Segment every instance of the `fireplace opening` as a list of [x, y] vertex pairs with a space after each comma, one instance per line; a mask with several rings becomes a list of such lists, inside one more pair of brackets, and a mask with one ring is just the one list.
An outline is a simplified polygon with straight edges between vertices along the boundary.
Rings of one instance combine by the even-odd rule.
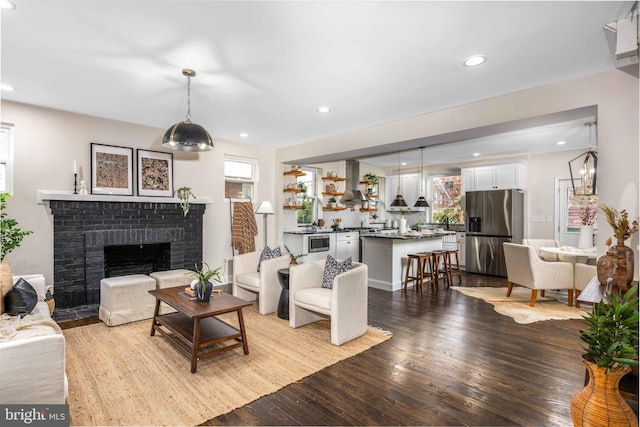
[[149, 274], [156, 271], [164, 271], [170, 269], [170, 243], [160, 243], [156, 244], [142, 244], [130, 245], [104, 246], [104, 278], [138, 274]]

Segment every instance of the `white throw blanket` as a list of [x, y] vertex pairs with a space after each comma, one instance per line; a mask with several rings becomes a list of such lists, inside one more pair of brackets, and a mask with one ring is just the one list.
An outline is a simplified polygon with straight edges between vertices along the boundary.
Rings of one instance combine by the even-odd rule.
[[40, 336], [57, 334], [61, 334], [62, 331], [58, 324], [49, 316], [37, 313], [28, 315], [22, 318], [18, 316], [11, 316], [5, 313], [0, 316], [0, 342], [3, 342]]

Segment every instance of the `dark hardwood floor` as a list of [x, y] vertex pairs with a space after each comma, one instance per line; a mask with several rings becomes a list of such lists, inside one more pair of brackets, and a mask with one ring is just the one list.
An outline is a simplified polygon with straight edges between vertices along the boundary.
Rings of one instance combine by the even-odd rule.
[[[572, 425], [569, 408], [571, 396], [583, 386], [585, 371], [580, 359], [582, 351], [578, 331], [582, 326], [581, 320], [545, 321], [522, 326], [495, 312], [492, 305], [442, 287], [436, 291], [429, 289], [422, 296], [413, 290], [392, 293], [373, 289], [369, 293], [369, 324], [394, 332], [393, 338], [361, 354], [332, 366], [243, 407], [208, 421], [202, 425], [382, 425], [565, 426]], [[463, 286], [506, 286], [506, 279], [474, 274], [463, 274]]]

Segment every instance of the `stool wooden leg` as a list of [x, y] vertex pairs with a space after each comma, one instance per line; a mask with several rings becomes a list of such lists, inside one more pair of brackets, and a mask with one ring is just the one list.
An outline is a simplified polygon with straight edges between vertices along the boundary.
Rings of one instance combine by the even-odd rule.
[[403, 289], [406, 290], [408, 286], [409, 276], [409, 270], [411, 266], [411, 257], [408, 257], [407, 260], [406, 271], [405, 278], [403, 286]]

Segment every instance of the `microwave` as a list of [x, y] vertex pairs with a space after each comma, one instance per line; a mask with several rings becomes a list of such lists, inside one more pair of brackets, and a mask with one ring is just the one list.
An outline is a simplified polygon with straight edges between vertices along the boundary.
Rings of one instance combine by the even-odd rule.
[[327, 235], [314, 235], [308, 236], [308, 253], [324, 252], [330, 250], [330, 237], [327, 233]]

